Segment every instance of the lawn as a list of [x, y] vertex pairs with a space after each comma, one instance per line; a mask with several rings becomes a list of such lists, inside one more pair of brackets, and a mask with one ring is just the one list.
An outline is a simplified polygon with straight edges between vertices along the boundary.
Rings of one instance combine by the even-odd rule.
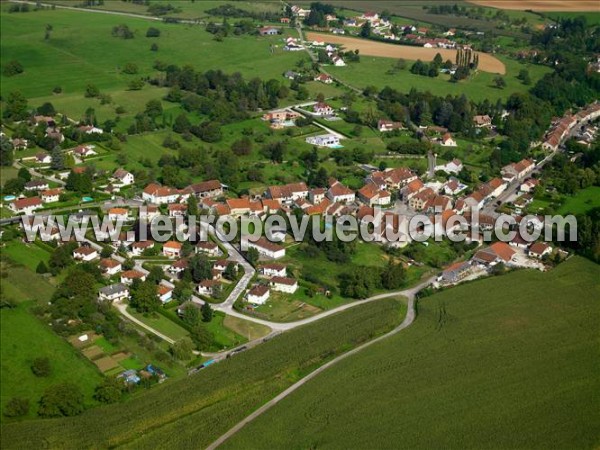
[[275, 337], [263, 344], [205, 369], [196, 375], [166, 383], [126, 402], [88, 411], [78, 417], [62, 420], [25, 422], [2, 427], [3, 446], [39, 448], [43, 445], [56, 448], [137, 447], [203, 448], [240, 420], [303, 376], [336, 355], [389, 330], [401, 321], [407, 308], [398, 300], [389, 299], [362, 305]]
[[260, 324], [228, 315], [226, 315], [223, 321], [223, 325], [237, 334], [243, 336], [250, 341], [264, 337], [270, 332], [270, 328]]
[[579, 191], [576, 195], [566, 198], [561, 207], [559, 208], [557, 213], [562, 215], [569, 214], [578, 214], [585, 213], [593, 208], [600, 207], [600, 186], [591, 186]]
[[217, 351], [218, 350], [237, 346], [248, 341], [247, 338], [233, 330], [226, 327], [224, 323], [226, 317], [224, 313], [218, 312], [214, 312], [212, 322], [204, 323], [203, 324], [213, 337], [213, 345]]
[[51, 254], [49, 252], [34, 244], [24, 244], [23, 242], [14, 240], [8, 243], [2, 248], [2, 254], [18, 264], [22, 264], [32, 271], [34, 272], [41, 261], [47, 264]]
[[[2, 381], [0, 387], [2, 411], [12, 396], [27, 398], [30, 403], [29, 419], [35, 417], [37, 412], [37, 403], [46, 388], [61, 382], [72, 382], [82, 388], [87, 406], [95, 404], [92, 397], [95, 386], [100, 382], [102, 377], [93, 364], [84, 358], [68, 343], [58, 336], [45, 324], [40, 321], [28, 310], [35, 302], [23, 302], [13, 309], [0, 309], [0, 333], [2, 344], [0, 351]], [[38, 357], [49, 357], [51, 360], [52, 374], [46, 378], [35, 377], [30, 368], [32, 361]], [[2, 421], [8, 420], [2, 415]]]
[[19, 171], [15, 168], [11, 166], [0, 166], [0, 186], [4, 186], [4, 185], [8, 180], [16, 177], [18, 172]]
[[178, 340], [189, 336], [188, 331], [163, 315], [157, 313], [151, 314], [144, 314], [136, 312], [133, 308], [129, 307], [127, 309], [130, 314], [147, 325], [174, 340]]
[[46, 278], [36, 274], [26, 267], [10, 263], [2, 262], [2, 271], [3, 277], [0, 283], [0, 288], [5, 296], [17, 302], [21, 302], [33, 300], [41, 304], [48, 302], [51, 298], [54, 291], [54, 287]]
[[223, 448], [394, 448], [400, 443], [407, 448], [594, 448], [600, 433], [600, 390], [598, 340], [600, 309], [599, 266], [581, 258], [575, 257], [550, 272], [521, 271], [504, 276], [478, 281], [443, 292], [419, 301], [418, 318], [410, 328], [347, 359], [307, 383], [283, 401], [240, 431]]
[[[422, 91], [428, 91], [435, 95], [441, 96], [465, 94], [468, 98], [476, 102], [488, 99], [493, 102], [499, 99], [506, 100], [511, 94], [526, 92], [540, 77], [551, 70], [547, 67], [518, 62], [500, 55], [496, 55], [506, 66], [507, 73], [504, 77], [507, 86], [503, 89], [499, 89], [493, 86], [494, 74], [482, 72], [478, 72], [469, 79], [456, 83], [449, 82], [449, 76], [441, 74], [435, 78], [417, 75], [410, 72], [411, 61], [407, 61], [407, 68], [400, 71], [390, 72], [395, 63], [395, 59], [366, 56], [362, 55], [359, 63], [353, 63], [343, 67], [328, 67], [328, 71], [337, 78], [357, 88], [363, 88], [367, 86], [374, 86], [380, 89], [389, 86], [403, 92], [408, 92], [413, 88]], [[528, 69], [533, 84], [527, 87], [516, 77], [521, 69]]]

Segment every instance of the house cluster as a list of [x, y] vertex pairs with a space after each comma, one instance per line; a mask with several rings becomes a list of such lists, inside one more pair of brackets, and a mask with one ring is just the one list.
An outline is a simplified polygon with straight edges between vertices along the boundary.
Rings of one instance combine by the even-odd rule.
[[346, 64], [339, 52], [337, 45], [326, 43], [322, 41], [314, 41], [310, 43], [310, 47], [317, 50], [323, 50], [326, 54], [332, 64], [336, 66], [341, 67], [346, 66]]
[[284, 51], [300, 51], [304, 50], [304, 47], [300, 41], [296, 38], [290, 36], [285, 39]]
[[264, 305], [270, 297], [271, 292], [277, 292], [285, 294], [294, 294], [298, 288], [298, 284], [297, 280], [288, 276], [287, 271], [287, 267], [284, 265], [274, 263], [264, 264], [259, 267], [259, 271], [260, 281], [247, 290], [246, 295], [246, 301], [252, 305]]
[[[416, 26], [409, 24], [394, 25], [388, 20], [379, 16], [379, 14], [372, 12], [366, 12], [353, 18], [346, 19], [343, 23], [344, 27], [352, 29], [359, 29], [368, 21], [371, 26], [371, 32], [378, 37], [388, 40], [399, 41], [416, 46], [423, 46], [427, 48], [438, 48], [453, 49], [457, 47], [457, 43], [449, 38], [453, 37], [456, 33], [456, 29], [450, 29], [436, 37], [429, 28]], [[337, 34], [344, 34], [337, 32], [335, 28], [333, 32]]]
[[496, 242], [477, 251], [470, 260], [457, 262], [451, 265], [441, 272], [436, 281], [441, 285], [453, 285], [470, 278], [474, 278], [489, 273], [492, 268], [500, 263], [508, 267], [524, 267], [544, 269], [544, 265], [541, 262], [542, 259], [553, 252], [553, 248], [546, 242], [527, 242], [517, 235], [511, 242]]
[[509, 164], [503, 167], [501, 170], [502, 179], [509, 183], [515, 180], [522, 180], [535, 169], [535, 161], [528, 159], [524, 159], [518, 162]]
[[569, 112], [561, 118], [554, 119], [550, 128], [546, 134], [542, 146], [543, 149], [549, 151], [556, 151], [566, 138], [570, 134], [574, 127], [588, 123], [597, 119], [600, 117], [600, 102], [596, 102], [587, 106], [576, 114], [574, 115]]

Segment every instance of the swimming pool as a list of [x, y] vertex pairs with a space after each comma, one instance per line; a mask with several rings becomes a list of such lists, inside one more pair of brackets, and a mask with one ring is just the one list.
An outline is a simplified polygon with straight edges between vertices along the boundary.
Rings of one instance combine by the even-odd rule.
[[16, 199], [16, 196], [12, 195], [7, 195], [3, 197], [4, 201], [11, 201]]
[[335, 145], [330, 145], [329, 148], [338, 149], [344, 148], [344, 146], [340, 144], [333, 144]]
[[82, 197], [82, 202], [90, 202], [94, 200], [92, 197], [84, 196], [86, 197]]

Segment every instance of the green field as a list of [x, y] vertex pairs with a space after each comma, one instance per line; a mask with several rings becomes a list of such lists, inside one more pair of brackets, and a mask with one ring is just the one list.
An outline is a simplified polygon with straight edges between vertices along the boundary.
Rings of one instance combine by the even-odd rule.
[[[77, 384], [85, 395], [85, 401], [88, 406], [96, 403], [92, 398], [94, 388], [101, 380], [101, 375], [92, 363], [83, 358], [70, 344], [59, 337], [45, 324], [39, 321], [28, 309], [32, 306], [32, 302], [24, 302], [14, 308], [0, 310], [0, 333], [2, 345], [0, 349], [1, 370], [0, 401], [3, 411], [7, 402], [13, 397], [29, 398], [30, 406], [28, 417], [33, 418], [37, 413], [37, 403], [46, 388], [57, 383], [68, 381]], [[45, 378], [35, 377], [30, 368], [32, 361], [38, 357], [50, 357], [52, 372], [50, 376]], [[7, 421], [3, 415], [2, 420]]]
[[273, 338], [268, 342], [205, 369], [196, 375], [160, 385], [141, 396], [133, 398], [125, 403], [89, 410], [78, 417], [62, 420], [29, 421], [2, 427], [3, 446], [68, 448], [111, 447], [122, 445], [139, 448], [147, 446], [155, 448], [203, 448], [252, 411], [327, 360], [394, 327], [401, 321], [406, 309], [401, 301], [389, 299], [359, 306]]
[[11, 166], [1, 166], [0, 169], [0, 186], [3, 186], [8, 180], [16, 177], [18, 172], [19, 171], [15, 168]]
[[581, 16], [585, 16], [588, 26], [596, 26], [600, 25], [600, 12], [594, 12], [590, 11], [586, 12], [563, 12], [550, 11], [541, 13], [545, 16], [553, 20], [564, 19], [573, 19]]
[[[1, 76], [1, 95], [19, 89], [27, 98], [46, 97], [52, 94], [52, 89], [58, 85], [62, 87], [64, 95], [76, 94], [82, 97], [85, 86], [89, 83], [97, 85], [101, 91], [110, 93], [115, 97], [115, 92], [125, 90], [132, 79], [155, 73], [151, 66], [157, 60], [181, 66], [188, 64], [199, 70], [219, 69], [225, 72], [239, 72], [248, 77], [259, 76], [264, 79], [275, 78], [280, 79], [283, 72], [293, 67], [295, 62], [306, 55], [281, 51], [282, 37], [231, 36], [218, 43], [201, 25], [174, 25], [134, 18], [91, 13], [83, 11], [51, 10], [8, 14], [4, 5], [0, 20], [2, 28], [1, 58], [2, 64], [14, 59], [20, 61], [25, 70], [23, 74], [11, 77]], [[126, 23], [135, 34], [134, 39], [122, 39], [111, 36], [112, 26]], [[140, 70], [137, 75], [122, 74], [119, 69], [129, 62], [135, 62]], [[161, 37], [153, 39], [144, 37], [149, 25], [161, 29]], [[44, 40], [45, 25], [50, 23], [53, 27], [50, 39]], [[159, 45], [159, 51], [153, 52], [148, 49], [153, 41]], [[269, 48], [272, 44], [279, 45], [280, 49], [272, 53]]]
[[21, 264], [25, 266], [34, 272], [41, 261], [47, 264], [51, 254], [49, 252], [34, 244], [25, 244], [20, 241], [11, 241], [5, 245], [2, 251], [3, 256], [6, 256], [16, 263]]
[[138, 313], [132, 308], [128, 306], [128, 312], [137, 319], [154, 329], [174, 340], [179, 340], [189, 336], [188, 331], [163, 315], [157, 313], [147, 314]]
[[597, 446], [600, 427], [599, 331], [600, 327], [600, 271], [597, 265], [577, 256], [548, 273], [521, 271], [506, 276], [473, 282], [421, 300], [416, 321], [410, 328], [340, 363], [308, 383], [235, 435], [223, 448], [443, 448], [541, 448], [592, 448]]
[[[485, 72], [476, 72], [470, 79], [455, 83], [450, 82], [448, 75], [441, 74], [435, 78], [412, 74], [409, 69], [413, 62], [408, 61], [406, 69], [389, 74], [395, 63], [394, 59], [361, 55], [360, 62], [343, 67], [332, 66], [327, 68], [330, 73], [341, 80], [357, 88], [363, 88], [367, 86], [374, 86], [380, 89], [388, 86], [403, 92], [408, 92], [413, 88], [422, 91], [427, 91], [440, 96], [465, 94], [468, 98], [474, 101], [505, 99], [514, 93], [522, 93], [528, 91], [532, 85], [546, 73], [551, 72], [548, 67], [518, 62], [500, 55], [494, 55], [505, 64], [507, 73], [504, 77], [506, 84], [505, 89], [499, 89], [493, 86], [493, 80], [497, 75]], [[528, 69], [533, 84], [527, 87], [516, 77], [521, 69]]]
[[600, 186], [591, 186], [580, 191], [575, 195], [570, 197], [566, 197], [562, 205], [558, 210], [557, 214], [577, 214], [584, 213], [592, 209], [600, 206]]
[[260, 324], [235, 317], [230, 315], [226, 315], [223, 321], [223, 325], [234, 332], [244, 337], [249, 340], [254, 340], [266, 336], [270, 332], [270, 328]]
[[[205, 12], [228, 2], [223, 1], [206, 0], [200, 1], [180, 1], [171, 3], [182, 11], [166, 13], [164, 17], [173, 17], [186, 19], [207, 18], [210, 16]], [[147, 15], [151, 15], [146, 5], [132, 3], [119, 0], [106, 0], [103, 5], [95, 6], [89, 9], [124, 12]], [[277, 2], [262, 2], [236, 1], [234, 7], [244, 10], [257, 13], [266, 12], [277, 12], [282, 11]], [[53, 0], [51, 3], [58, 5], [73, 6], [73, 0]], [[214, 19], [221, 19], [220, 17]]]

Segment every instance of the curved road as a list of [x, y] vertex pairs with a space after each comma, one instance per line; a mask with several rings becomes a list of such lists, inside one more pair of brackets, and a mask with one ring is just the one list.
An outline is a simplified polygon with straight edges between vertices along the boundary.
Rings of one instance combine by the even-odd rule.
[[[407, 312], [405, 317], [401, 324], [389, 332], [363, 344], [347, 352], [342, 354], [318, 368], [297, 382], [292, 385], [268, 402], [239, 422], [233, 427], [207, 447], [207, 450], [214, 450], [246, 425], [258, 417], [263, 414], [306, 383], [321, 373], [343, 360], [362, 351], [372, 345], [396, 334], [409, 326], [413, 323], [416, 316], [416, 311], [414, 306], [416, 294], [421, 290], [431, 284], [434, 278], [431, 278], [426, 281], [412, 288], [394, 295], [404, 295], [408, 299]], [[377, 296], [369, 299], [368, 301], [372, 301], [385, 297]], [[388, 297], [395, 294], [383, 294]], [[319, 319], [324, 315], [318, 315]]]

